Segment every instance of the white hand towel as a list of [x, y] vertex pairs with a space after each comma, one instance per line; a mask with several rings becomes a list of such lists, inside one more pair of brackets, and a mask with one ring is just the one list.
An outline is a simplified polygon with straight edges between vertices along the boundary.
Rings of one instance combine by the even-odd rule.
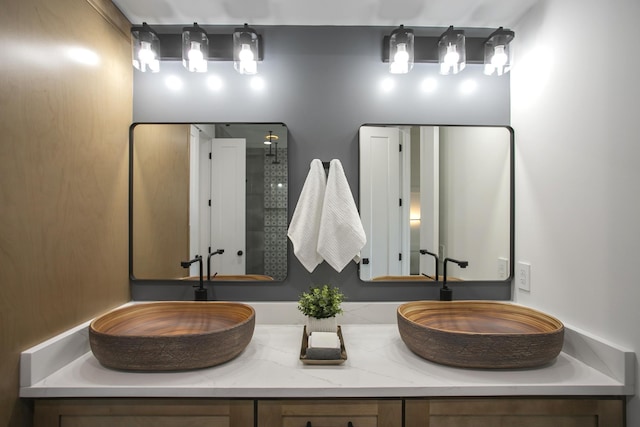
[[352, 259], [357, 263], [360, 259], [360, 251], [366, 242], [366, 235], [341, 163], [338, 159], [333, 159], [330, 164], [329, 175], [327, 181], [322, 210], [317, 251], [336, 271], [341, 272]]
[[318, 159], [314, 159], [311, 163], [309, 172], [305, 181], [288, 230], [288, 236], [293, 244], [294, 249], [294, 253], [305, 268], [311, 273], [323, 260], [317, 251], [318, 243], [318, 233], [321, 220], [322, 208], [326, 185], [326, 180], [325, 171], [322, 162]]

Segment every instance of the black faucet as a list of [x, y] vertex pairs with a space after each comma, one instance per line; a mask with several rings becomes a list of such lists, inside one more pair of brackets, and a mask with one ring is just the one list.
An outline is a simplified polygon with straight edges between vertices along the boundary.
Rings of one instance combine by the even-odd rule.
[[[419, 250], [420, 254], [427, 254], [433, 256], [435, 261], [435, 278], [433, 278], [434, 282], [439, 280], [438, 271], [438, 266], [439, 262], [437, 254], [430, 252], [425, 249], [421, 249]], [[427, 275], [423, 273], [426, 277], [431, 277]]]
[[195, 291], [195, 301], [207, 301], [208, 297], [207, 296], [207, 290], [204, 286], [203, 279], [203, 264], [201, 255], [197, 255], [194, 259], [187, 261], [181, 261], [181, 266], [184, 268], [188, 268], [195, 262], [199, 262], [199, 287]]
[[[222, 254], [224, 253], [224, 249], [219, 249], [217, 250], [209, 253], [207, 259], [207, 281], [211, 281], [210, 266], [210, 261], [212, 256], [218, 254]], [[217, 273], [217, 271], [214, 275], [214, 278]]]
[[447, 285], [447, 262], [451, 261], [457, 264], [461, 268], [466, 268], [468, 265], [468, 261], [460, 261], [450, 258], [445, 258], [444, 263], [443, 286], [440, 290], [440, 301], [452, 301], [452, 291]]

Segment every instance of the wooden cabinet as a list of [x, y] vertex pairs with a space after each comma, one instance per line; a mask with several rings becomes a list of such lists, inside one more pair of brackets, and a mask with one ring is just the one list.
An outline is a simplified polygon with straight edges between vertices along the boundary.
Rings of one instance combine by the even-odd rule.
[[493, 397], [489, 398], [435, 398], [397, 399], [352, 399], [242, 400], [147, 398], [36, 399], [35, 403], [34, 422], [35, 427], [241, 427], [308, 427], [341, 427], [377, 427], [625, 427], [625, 398], [521, 398]]
[[36, 400], [34, 407], [34, 427], [110, 427], [115, 426], [130, 427], [254, 427], [254, 400], [241, 400], [233, 401], [206, 399], [106, 399], [95, 399], [72, 399]]
[[353, 427], [402, 427], [402, 400], [354, 400], [346, 399], [308, 400], [258, 400], [258, 426], [263, 427], [307, 427], [309, 422], [312, 427], [348, 427], [351, 421]]
[[624, 399], [591, 399], [515, 398], [477, 398], [475, 399], [427, 399], [407, 400], [405, 404], [405, 427], [549, 427], [624, 427]]

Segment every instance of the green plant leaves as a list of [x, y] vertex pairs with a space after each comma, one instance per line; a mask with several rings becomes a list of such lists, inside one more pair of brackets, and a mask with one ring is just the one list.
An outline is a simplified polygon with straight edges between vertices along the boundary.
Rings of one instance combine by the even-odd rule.
[[311, 287], [308, 292], [303, 292], [299, 300], [298, 308], [304, 315], [320, 319], [332, 317], [338, 314], [342, 313], [341, 304], [344, 299], [344, 294], [336, 287], [328, 285], [324, 285], [320, 287]]

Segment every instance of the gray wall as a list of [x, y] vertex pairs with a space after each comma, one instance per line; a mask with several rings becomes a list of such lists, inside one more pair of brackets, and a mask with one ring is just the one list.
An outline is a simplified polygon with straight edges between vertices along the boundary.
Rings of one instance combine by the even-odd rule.
[[[186, 72], [180, 62], [162, 62], [160, 74], [134, 73], [134, 122], [284, 122], [289, 128], [289, 220], [296, 204], [312, 159], [317, 158], [326, 161], [336, 158], [341, 160], [357, 203], [358, 197], [358, 128], [365, 123], [476, 125], [510, 125], [509, 75], [498, 78], [483, 76], [481, 65], [470, 65], [457, 76], [438, 76], [436, 64], [416, 64], [409, 75], [393, 76], [388, 73], [388, 65], [381, 61], [382, 38], [393, 29], [378, 27], [255, 27], [264, 38], [264, 60], [259, 65], [259, 76], [265, 82], [262, 91], [250, 88], [251, 76], [242, 76], [235, 72], [231, 62], [209, 63], [209, 71], [205, 75]], [[356, 265], [352, 263], [339, 274], [324, 262], [310, 275], [298, 261], [289, 247], [289, 275], [285, 281], [273, 284], [216, 284], [212, 292], [215, 299], [256, 301], [263, 300], [297, 300], [300, 293], [311, 285], [330, 283], [341, 287], [350, 301], [435, 299], [439, 295], [435, 284], [365, 283], [359, 280]], [[193, 299], [193, 289], [181, 283], [132, 281], [133, 299]], [[510, 283], [485, 282], [454, 285], [454, 299], [510, 299]], [[169, 90], [164, 81], [170, 74], [182, 79], [184, 84], [181, 90]], [[206, 81], [213, 74], [225, 83], [220, 90], [209, 90]], [[438, 87], [432, 92], [422, 91], [421, 84], [426, 77], [435, 78]], [[392, 77], [396, 87], [390, 91], [381, 90], [381, 81]], [[460, 87], [469, 80], [475, 81], [476, 90], [464, 94]], [[431, 35], [434, 31], [416, 29], [416, 35]]]

